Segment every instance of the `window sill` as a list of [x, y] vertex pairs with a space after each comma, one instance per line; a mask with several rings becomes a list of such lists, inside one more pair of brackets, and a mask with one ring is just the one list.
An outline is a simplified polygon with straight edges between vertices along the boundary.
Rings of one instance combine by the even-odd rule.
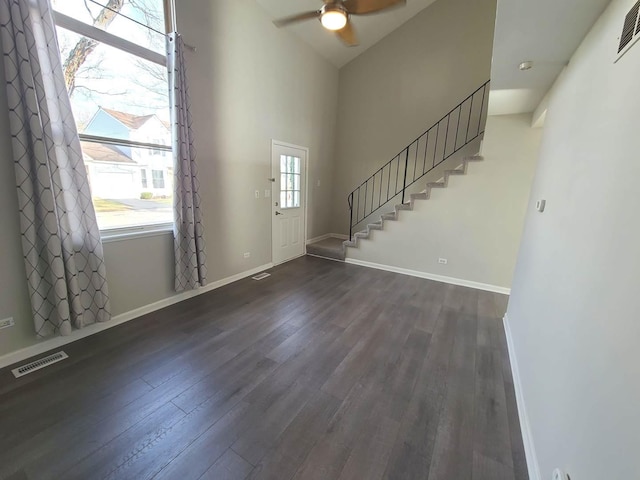
[[107, 230], [101, 231], [101, 239], [103, 244], [147, 237], [158, 236], [169, 234], [173, 234], [173, 224], [163, 224], [161, 225], [154, 225], [137, 228], [127, 228]]

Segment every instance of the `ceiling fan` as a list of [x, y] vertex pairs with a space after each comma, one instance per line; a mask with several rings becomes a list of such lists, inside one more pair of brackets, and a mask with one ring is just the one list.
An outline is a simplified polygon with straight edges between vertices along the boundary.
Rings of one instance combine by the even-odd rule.
[[324, 4], [321, 9], [294, 15], [274, 21], [274, 24], [279, 28], [295, 23], [316, 18], [319, 19], [324, 28], [335, 32], [340, 39], [348, 46], [356, 46], [358, 43], [354, 28], [350, 20], [351, 15], [364, 15], [377, 13], [390, 8], [406, 4], [406, 0], [323, 0]]

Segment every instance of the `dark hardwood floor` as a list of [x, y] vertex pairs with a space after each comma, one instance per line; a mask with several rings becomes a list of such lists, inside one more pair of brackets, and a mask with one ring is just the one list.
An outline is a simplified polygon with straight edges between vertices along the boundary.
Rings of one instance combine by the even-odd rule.
[[518, 480], [527, 478], [521, 435], [501, 318], [507, 305], [505, 296], [305, 256], [273, 269], [269, 278], [258, 282], [248, 278], [63, 347], [71, 358], [15, 380], [8, 369], [0, 370], [0, 479], [278, 479], [333, 479]]

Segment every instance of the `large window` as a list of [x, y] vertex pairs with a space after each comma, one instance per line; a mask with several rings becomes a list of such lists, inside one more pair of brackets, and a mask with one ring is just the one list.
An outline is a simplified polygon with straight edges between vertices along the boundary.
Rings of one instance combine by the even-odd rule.
[[[63, 69], [80, 138], [84, 161], [86, 166], [99, 225], [103, 233], [120, 233], [172, 225], [173, 220], [171, 204], [172, 174], [171, 135], [165, 45], [167, 0], [52, 0]], [[151, 178], [146, 177], [151, 170]]]

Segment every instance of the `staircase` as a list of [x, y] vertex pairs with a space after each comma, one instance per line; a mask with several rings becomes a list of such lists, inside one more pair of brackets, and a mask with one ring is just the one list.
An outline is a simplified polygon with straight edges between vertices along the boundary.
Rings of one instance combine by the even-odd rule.
[[[416, 200], [429, 200], [432, 188], [446, 188], [450, 175], [465, 175], [468, 162], [482, 160], [477, 154], [484, 132], [490, 84], [489, 80], [478, 88], [361, 184], [348, 195], [350, 215], [349, 239], [343, 243], [344, 247], [357, 248], [360, 239], [369, 239], [372, 230], [383, 230], [385, 221], [397, 221], [400, 210], [412, 210]], [[439, 179], [434, 182], [427, 182], [425, 189], [417, 191], [421, 182], [426, 181], [428, 176]], [[391, 208], [396, 201], [393, 211], [379, 214], [386, 207]], [[363, 228], [354, 234], [358, 227]]]
[[447, 188], [449, 177], [453, 175], [466, 175], [469, 162], [482, 161], [483, 157], [479, 155], [473, 155], [462, 159], [462, 163], [456, 168], [449, 170], [445, 170], [444, 175], [439, 181], [427, 183], [427, 188], [419, 193], [411, 193], [409, 196], [410, 200], [405, 203], [395, 204], [393, 212], [382, 214], [377, 222], [367, 224], [365, 229], [354, 234], [351, 240], [347, 240], [342, 243], [344, 247], [358, 248], [358, 240], [369, 238], [373, 230], [384, 230], [384, 225], [386, 221], [397, 221], [399, 217], [399, 212], [403, 210], [410, 211], [414, 209], [414, 203], [419, 200], [428, 200], [431, 196], [431, 190], [435, 188]]
[[373, 230], [383, 230], [386, 221], [397, 221], [401, 210], [413, 210], [415, 201], [429, 199], [433, 188], [446, 188], [451, 175], [465, 175], [469, 162], [483, 160], [477, 153], [484, 134], [490, 85], [488, 80], [467, 97], [351, 192], [348, 197], [350, 223], [348, 240], [341, 242], [334, 238], [308, 245], [306, 250], [310, 254], [344, 261], [349, 248], [357, 248], [361, 239], [369, 239]]

